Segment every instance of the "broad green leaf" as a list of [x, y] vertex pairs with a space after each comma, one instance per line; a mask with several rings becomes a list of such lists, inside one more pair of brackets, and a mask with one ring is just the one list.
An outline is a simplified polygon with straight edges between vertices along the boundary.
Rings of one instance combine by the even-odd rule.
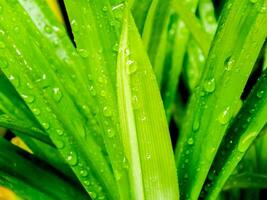
[[[267, 24], [266, 12], [262, 12], [262, 8], [266, 7], [266, 1], [261, 0], [254, 4], [247, 0], [245, 1], [233, 0], [228, 2], [221, 16], [217, 32], [210, 51], [202, 78], [199, 85], [195, 90], [191, 98], [187, 113], [187, 119], [182, 128], [182, 132], [176, 150], [176, 154], [179, 180], [181, 195], [184, 198], [197, 199], [205, 180], [212, 162], [226, 130], [238, 106], [243, 89], [265, 40], [267, 32]], [[246, 67], [243, 66], [246, 62]]]
[[124, 146], [129, 165], [129, 174], [134, 195], [134, 199], [179, 199], [176, 171], [167, 123], [155, 76], [137, 29], [130, 14], [126, 11], [120, 44], [120, 49], [118, 57], [117, 80], [117, 88], [119, 107], [121, 132]]

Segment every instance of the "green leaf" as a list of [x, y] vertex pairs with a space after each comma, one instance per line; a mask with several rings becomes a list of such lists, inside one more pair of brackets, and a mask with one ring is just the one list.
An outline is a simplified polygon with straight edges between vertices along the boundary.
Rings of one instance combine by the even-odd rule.
[[[75, 185], [63, 178], [57, 175], [53, 170], [53, 169], [41, 163], [40, 160], [36, 160], [34, 157], [9, 143], [2, 138], [0, 138], [0, 143], [1, 149], [5, 149], [5, 151], [0, 151], [0, 183], [7, 187], [11, 189], [23, 198], [38, 199], [78, 199], [82, 200], [89, 199], [84, 191], [80, 187]], [[23, 190], [26, 189], [27, 193]]]
[[[253, 5], [249, 0], [244, 1], [232, 0], [226, 5], [219, 22], [218, 30], [212, 45], [201, 81], [191, 97], [187, 113], [187, 117], [182, 129], [181, 137], [179, 138], [176, 153], [179, 180], [181, 195], [183, 198], [187, 197], [193, 200], [197, 199], [205, 180], [212, 162], [226, 130], [237, 109], [240, 100], [239, 99], [241, 95], [254, 64], [266, 38], [267, 30], [266, 26], [267, 20], [265, 12], [258, 12], [266, 6], [266, 2], [259, 1]], [[245, 62], [247, 67], [243, 67]]]
[[254, 141], [267, 122], [266, 116], [267, 108], [267, 71], [265, 70], [262, 75], [258, 82], [245, 102], [243, 106], [229, 128], [218, 152], [216, 156], [208, 177], [216, 176], [210, 180], [208, 180], [210, 187], [208, 190], [207, 199], [214, 199], [218, 195], [224, 184], [228, 178], [232, 173], [250, 146]]
[[169, 134], [168, 127], [156, 79], [151, 66], [133, 19], [126, 9], [120, 44], [120, 49], [118, 57], [117, 80], [117, 89], [119, 105], [120, 121], [123, 142], [127, 158], [129, 162], [129, 173], [135, 199], [179, 199], [176, 171]]

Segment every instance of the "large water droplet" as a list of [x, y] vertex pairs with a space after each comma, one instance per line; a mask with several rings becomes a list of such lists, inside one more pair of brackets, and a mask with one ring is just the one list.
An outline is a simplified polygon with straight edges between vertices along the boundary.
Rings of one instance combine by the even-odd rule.
[[72, 151], [67, 155], [66, 160], [67, 161], [69, 165], [74, 166], [78, 163], [77, 156], [78, 155], [74, 152]]
[[228, 123], [229, 123], [230, 120], [232, 116], [231, 111], [229, 106], [219, 115], [218, 119], [221, 124], [224, 125]]
[[206, 80], [204, 83], [204, 90], [209, 93], [215, 92], [214, 91], [216, 86], [215, 83], [215, 79], [214, 78], [212, 79]]
[[61, 98], [62, 100], [63, 95], [59, 88], [53, 88], [53, 98], [56, 102], [60, 102]]
[[257, 136], [257, 132], [250, 132], [249, 134], [243, 135], [240, 139], [240, 141], [238, 145], [238, 149], [240, 152], [244, 152], [248, 149], [250, 145], [256, 137]]

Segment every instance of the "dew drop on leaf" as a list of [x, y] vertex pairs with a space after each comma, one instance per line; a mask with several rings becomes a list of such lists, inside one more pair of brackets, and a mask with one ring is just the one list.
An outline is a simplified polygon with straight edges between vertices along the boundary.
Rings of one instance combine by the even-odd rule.
[[15, 87], [19, 87], [20, 83], [20, 81], [18, 77], [16, 78], [15, 76], [11, 75], [7, 78], [13, 83], [13, 84]]
[[2, 41], [0, 41], [0, 49], [6, 48], [5, 47], [5, 43]]
[[110, 127], [107, 131], [107, 136], [110, 138], [114, 137], [115, 133]]
[[193, 145], [194, 144], [194, 140], [191, 136], [187, 141], [187, 142], [189, 145]]
[[85, 184], [83, 185], [90, 186], [90, 182], [87, 180], [86, 179], [83, 183]]
[[131, 60], [127, 60], [126, 63], [126, 64], [128, 68], [128, 74], [130, 75], [136, 72], [137, 70], [137, 65], [135, 61]]
[[230, 120], [232, 116], [229, 105], [219, 116], [218, 118], [219, 122], [223, 125], [227, 124]]
[[109, 117], [113, 114], [112, 113], [109, 107], [105, 106], [103, 109], [103, 113], [105, 117]]
[[75, 152], [73, 151], [72, 151], [67, 155], [66, 160], [67, 161], [69, 165], [74, 166], [78, 163], [77, 156]]
[[59, 149], [63, 149], [65, 147], [65, 143], [63, 141], [59, 140], [54, 140], [54, 142], [57, 148]]
[[77, 50], [79, 54], [82, 58], [87, 58], [89, 55], [88, 51], [84, 49], [79, 49]]
[[204, 90], [209, 93], [215, 92], [214, 91], [216, 86], [215, 83], [215, 79], [214, 78], [212, 79], [206, 80], [204, 83]]
[[57, 129], [56, 131], [57, 135], [61, 136], [64, 135], [64, 131], [61, 129]]
[[88, 171], [86, 169], [82, 169], [81, 171], [80, 169], [80, 174], [82, 177], [86, 177], [88, 175]]
[[256, 137], [257, 136], [257, 132], [249, 132], [251, 133], [242, 136], [239, 143], [238, 144], [238, 149], [240, 152], [244, 152], [248, 149], [250, 145]]
[[62, 100], [63, 95], [59, 88], [53, 88], [53, 98], [56, 102], [60, 102], [61, 98]]
[[48, 130], [50, 128], [50, 124], [45, 122], [41, 123], [42, 127], [46, 130]]
[[32, 111], [34, 114], [35, 115], [37, 116], [40, 115], [41, 111], [37, 108], [33, 108]]
[[262, 98], [264, 94], [264, 91], [262, 90], [257, 92], [257, 96], [258, 98]]
[[50, 34], [54, 31], [53, 30], [49, 25], [45, 25], [44, 30], [46, 33]]
[[195, 132], [199, 130], [200, 124], [200, 123], [198, 119], [195, 119], [193, 123], [192, 130], [195, 131]]
[[35, 101], [35, 97], [30, 95], [27, 95], [23, 94], [22, 97], [27, 103], [33, 103]]

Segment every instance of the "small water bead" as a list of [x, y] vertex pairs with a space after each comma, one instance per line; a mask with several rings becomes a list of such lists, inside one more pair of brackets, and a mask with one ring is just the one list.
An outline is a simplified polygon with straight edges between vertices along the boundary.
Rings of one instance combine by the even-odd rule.
[[232, 116], [232, 114], [229, 106], [219, 115], [218, 119], [221, 124], [224, 125], [228, 123], [229, 123], [230, 120]]
[[61, 129], [57, 129], [56, 131], [57, 135], [61, 136], [64, 135], [64, 131]]
[[194, 140], [191, 136], [187, 141], [187, 142], [189, 145], [193, 145], [194, 144]]
[[110, 108], [106, 106], [103, 108], [103, 113], [105, 117], [110, 117], [112, 114], [112, 112]]
[[94, 87], [92, 85], [91, 87], [90, 85], [89, 90], [92, 96], [96, 96], [96, 91]]
[[53, 88], [53, 98], [56, 102], [60, 102], [61, 98], [62, 100], [63, 95], [60, 89], [58, 88]]
[[102, 10], [103, 12], [107, 12], [108, 11], [108, 7], [106, 6], [104, 6]]
[[257, 132], [251, 132], [247, 134], [242, 136], [239, 143], [238, 144], [238, 150], [243, 153], [244, 152], [248, 149], [250, 145], [256, 137], [257, 136]]
[[234, 63], [234, 60], [231, 59], [231, 57], [229, 57], [225, 60], [224, 64], [225, 68], [226, 71], [230, 71], [233, 67]]
[[107, 132], [107, 136], [110, 138], [114, 137], [115, 133], [112, 129], [108, 129]]
[[90, 186], [91, 183], [87, 180], [86, 180], [83, 182], [85, 186]]
[[120, 180], [122, 175], [117, 169], [116, 171], [115, 169], [114, 174], [116, 180]]
[[149, 160], [151, 159], [151, 155], [150, 154], [146, 154], [146, 159]]
[[32, 111], [34, 114], [35, 115], [37, 116], [40, 115], [41, 111], [37, 108], [33, 108]]
[[93, 199], [95, 199], [97, 196], [98, 195], [94, 192], [89, 192], [90, 197]]
[[50, 124], [45, 122], [41, 123], [42, 127], [46, 130], [48, 130], [50, 128]]
[[69, 164], [72, 166], [74, 166], [78, 163], [77, 154], [75, 152], [71, 151], [72, 152], [69, 152], [68, 156], [67, 154], [66, 160], [68, 163]]
[[118, 52], [119, 48], [119, 44], [117, 43], [115, 43], [113, 47], [113, 51], [116, 52]]
[[82, 58], [87, 58], [89, 55], [88, 51], [84, 49], [79, 49], [77, 50], [79, 54]]
[[128, 68], [128, 74], [130, 75], [136, 72], [138, 67], [135, 61], [131, 60], [127, 60], [126, 64]]
[[214, 92], [216, 85], [215, 84], [215, 80], [213, 77], [212, 79], [206, 80], [204, 83], [204, 90], [209, 93], [210, 93]]
[[264, 94], [264, 91], [262, 90], [257, 92], [257, 96], [258, 98], [262, 98]]
[[59, 149], [63, 149], [65, 147], [65, 143], [63, 141], [59, 140], [54, 140], [54, 142], [57, 148]]
[[16, 78], [12, 75], [11, 74], [8, 78], [13, 84], [16, 88], [17, 87], [20, 85], [20, 81], [19, 78]]
[[192, 130], [195, 132], [199, 130], [200, 124], [199, 120], [197, 119], [195, 119], [193, 123]]
[[80, 175], [83, 177], [87, 177], [88, 175], [88, 171], [85, 169], [84, 169], [80, 171]]
[[79, 29], [79, 27], [76, 21], [77, 20], [72, 20], [71, 23], [71, 27], [74, 32], [77, 32]]
[[52, 27], [48, 25], [45, 25], [44, 30], [46, 33], [51, 34], [53, 31]]
[[21, 95], [22, 97], [25, 101], [25, 102], [29, 103], [33, 103], [35, 101], [35, 97], [30, 95], [23, 94]]

